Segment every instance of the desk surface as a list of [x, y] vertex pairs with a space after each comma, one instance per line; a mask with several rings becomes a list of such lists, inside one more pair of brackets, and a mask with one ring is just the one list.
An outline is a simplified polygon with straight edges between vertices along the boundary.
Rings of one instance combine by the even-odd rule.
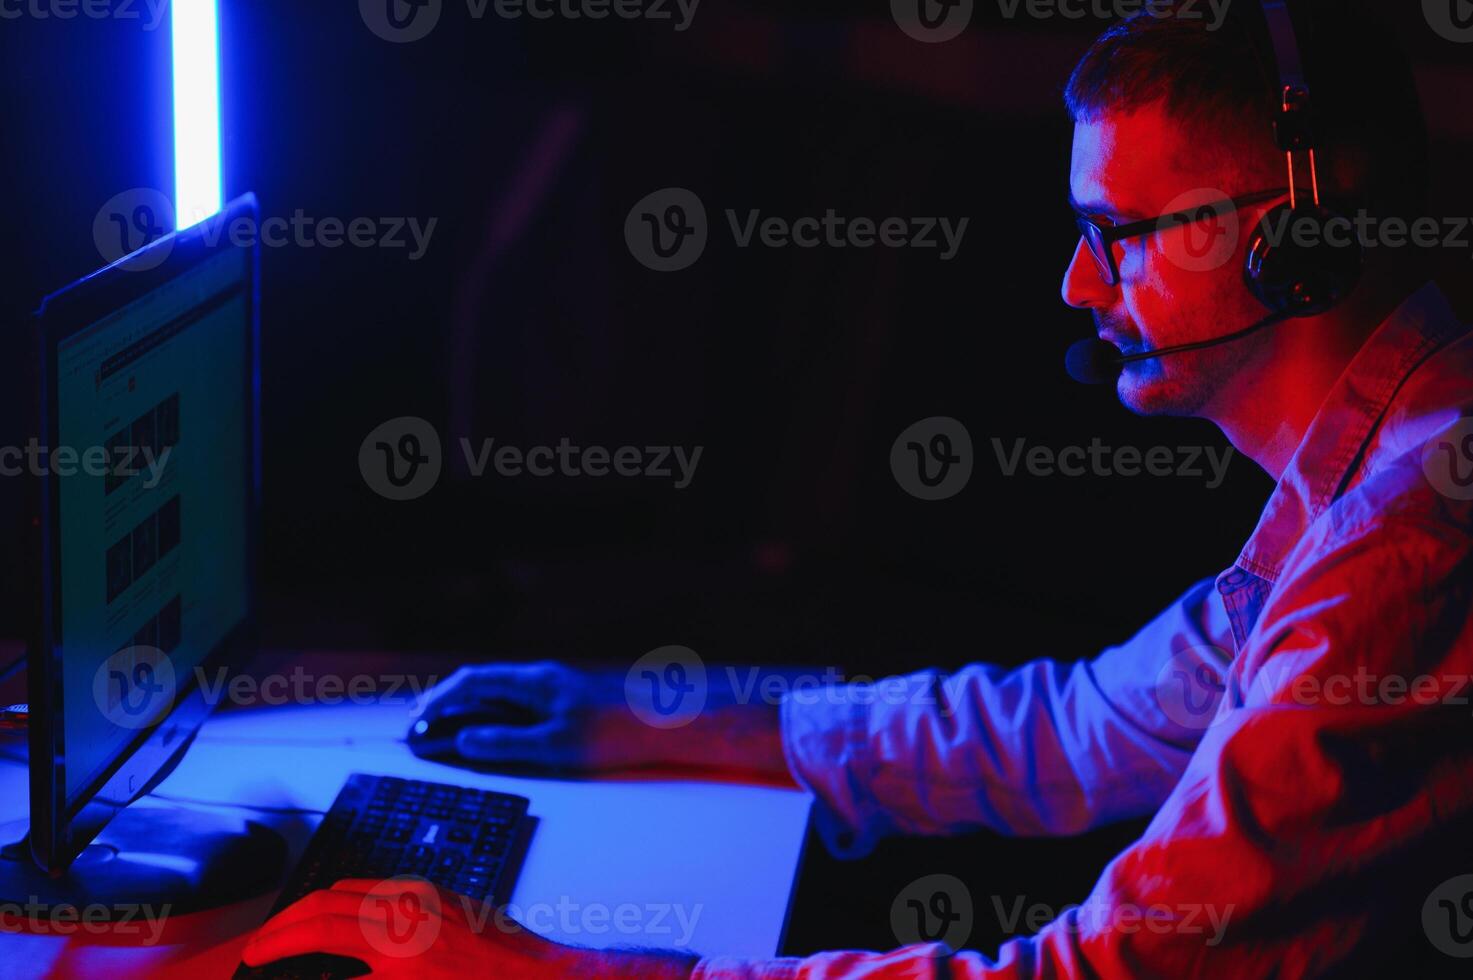
[[[296, 860], [318, 816], [238, 808], [238, 803], [275, 810], [326, 810], [351, 771], [386, 774], [499, 790], [529, 797], [538, 825], [508, 911], [547, 937], [583, 946], [684, 946], [697, 954], [772, 956], [781, 940], [809, 812], [809, 798], [794, 790], [688, 782], [558, 781], [479, 774], [415, 758], [400, 740], [409, 712], [403, 705], [317, 705], [230, 711], [212, 716], [176, 771], [156, 790], [169, 804], [150, 798], [134, 806], [222, 804], [216, 811], [241, 813], [284, 834]], [[246, 936], [261, 922], [275, 897], [267, 895], [223, 909], [165, 919], [156, 938], [0, 933], [0, 975], [8, 977], [229, 977]], [[10, 755], [0, 759], [0, 823], [25, 816], [25, 767]], [[625, 925], [620, 932], [611, 925], [617, 913]]]

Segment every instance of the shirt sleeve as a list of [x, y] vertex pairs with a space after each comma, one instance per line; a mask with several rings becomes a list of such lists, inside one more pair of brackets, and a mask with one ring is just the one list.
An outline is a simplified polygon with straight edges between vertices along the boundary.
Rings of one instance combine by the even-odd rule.
[[1270, 600], [1229, 675], [1222, 706], [1183, 776], [1141, 839], [1111, 862], [1090, 897], [1030, 937], [1005, 942], [995, 958], [933, 946], [907, 947], [888, 953], [831, 952], [807, 959], [765, 962], [707, 960], [695, 973], [702, 980], [777, 978], [1037, 978], [1067, 976], [1305, 976], [1374, 957], [1406, 955], [1399, 945], [1441, 879], [1459, 873], [1473, 826], [1473, 726], [1469, 722], [1468, 679], [1473, 670], [1473, 580], [1467, 531], [1423, 522], [1389, 522], [1340, 538], [1303, 567], [1286, 570], [1284, 589]]
[[890, 834], [939, 835], [984, 828], [1012, 835], [1066, 835], [1157, 810], [1183, 772], [1205, 725], [1164, 709], [1155, 689], [1163, 670], [1202, 663], [1221, 673], [1231, 658], [1230, 626], [1212, 580], [1203, 580], [1126, 643], [1073, 666], [1042, 659], [1012, 670], [979, 664], [949, 676], [925, 672], [872, 685], [792, 692], [783, 703], [784, 746], [791, 772], [816, 797], [815, 820], [826, 845], [837, 856], [856, 856], [868, 852], [877, 840]]

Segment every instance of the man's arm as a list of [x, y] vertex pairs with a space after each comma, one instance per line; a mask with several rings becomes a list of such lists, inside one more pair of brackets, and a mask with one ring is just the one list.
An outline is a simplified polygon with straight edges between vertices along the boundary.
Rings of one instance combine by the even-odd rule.
[[861, 855], [884, 835], [945, 835], [984, 828], [1012, 835], [1068, 835], [1156, 810], [1179, 779], [1211, 715], [1162, 696], [1175, 690], [1173, 674], [1202, 669], [1219, 678], [1230, 660], [1230, 627], [1212, 582], [1204, 579], [1127, 642], [1074, 666], [1041, 659], [1012, 670], [979, 664], [949, 676], [928, 672], [883, 682], [872, 689], [790, 695], [784, 705], [784, 739], [792, 772], [819, 799], [818, 824], [830, 849], [841, 855]]
[[1320, 974], [1352, 957], [1409, 953], [1391, 945], [1416, 929], [1424, 901], [1440, 880], [1468, 871], [1460, 861], [1473, 834], [1473, 733], [1467, 685], [1473, 669], [1473, 583], [1467, 532], [1441, 525], [1397, 523], [1356, 532], [1286, 577], [1290, 584], [1270, 602], [1228, 680], [1228, 706], [1208, 729], [1185, 774], [1141, 840], [1112, 861], [1089, 898], [1031, 937], [1005, 943], [995, 958], [933, 945], [880, 953], [836, 952], [801, 960], [758, 962], [707, 960], [696, 971], [697, 980], [808, 980], [860, 976], [1006, 978], [1061, 976], [1299, 976]]
[[432, 691], [421, 713], [429, 718], [451, 704], [513, 698], [548, 718], [539, 726], [471, 729], [461, 734], [458, 751], [469, 760], [590, 771], [677, 764], [721, 768], [780, 778], [793, 775], [819, 798], [819, 826], [834, 853], [857, 855], [886, 833], [943, 834], [984, 827], [1016, 835], [1069, 834], [1153, 811], [1176, 783], [1208, 719], [1164, 706], [1159, 695], [1164, 672], [1203, 666], [1220, 676], [1229, 658], [1229, 628], [1213, 583], [1201, 581], [1131, 639], [1088, 662], [1066, 667], [1043, 659], [1012, 670], [976, 665], [948, 677], [927, 673], [861, 686], [792, 685], [780, 711], [762, 683], [726, 691], [713, 681], [710, 704], [686, 726], [667, 730], [644, 725], [626, 702], [622, 677], [595, 676], [552, 663], [464, 668]]

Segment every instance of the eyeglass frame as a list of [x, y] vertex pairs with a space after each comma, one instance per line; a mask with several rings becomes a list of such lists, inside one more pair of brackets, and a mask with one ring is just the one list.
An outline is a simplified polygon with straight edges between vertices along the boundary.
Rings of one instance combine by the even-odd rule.
[[[1166, 229], [1168, 225], [1183, 226], [1205, 220], [1209, 214], [1235, 213], [1249, 207], [1290, 195], [1292, 189], [1286, 188], [1261, 191], [1195, 206], [1191, 208], [1121, 225], [1101, 226], [1096, 219], [1076, 213], [1075, 220], [1083, 241], [1105, 285], [1112, 287], [1119, 285], [1122, 279], [1113, 246], [1119, 242]], [[1098, 235], [1105, 257], [1104, 263], [1091, 243], [1090, 232]]]

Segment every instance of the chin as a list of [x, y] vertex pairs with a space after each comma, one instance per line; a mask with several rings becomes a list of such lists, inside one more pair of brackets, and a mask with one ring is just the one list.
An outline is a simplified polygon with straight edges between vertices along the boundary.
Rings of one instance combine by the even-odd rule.
[[1205, 400], [1204, 393], [1197, 387], [1178, 379], [1163, 375], [1158, 367], [1149, 368], [1151, 373], [1145, 374], [1140, 369], [1143, 365], [1127, 365], [1117, 384], [1117, 393], [1122, 404], [1133, 413], [1143, 416], [1191, 417], [1197, 414]]

